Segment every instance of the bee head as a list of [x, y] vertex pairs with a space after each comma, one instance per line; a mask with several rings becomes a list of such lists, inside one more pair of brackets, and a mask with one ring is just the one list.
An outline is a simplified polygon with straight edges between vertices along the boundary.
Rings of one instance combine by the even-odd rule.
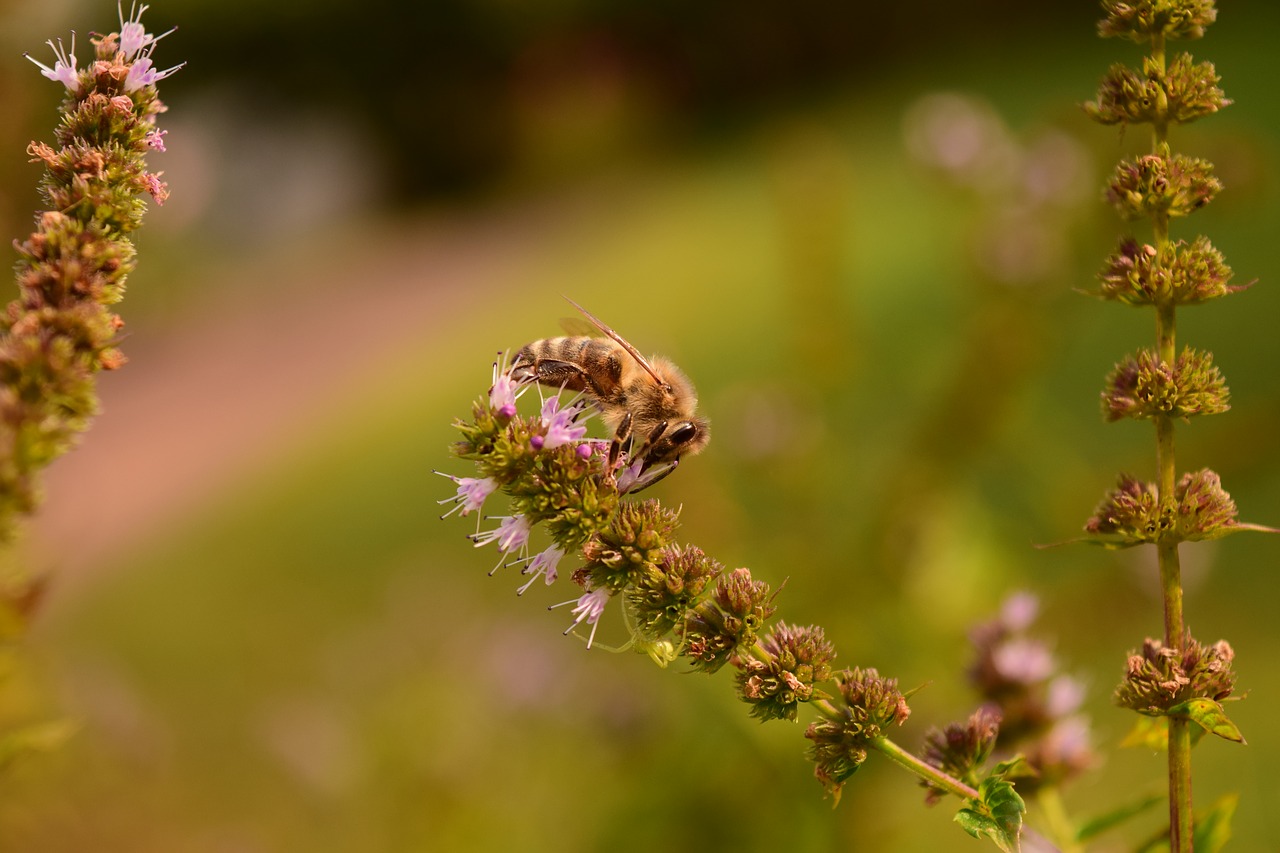
[[693, 455], [701, 451], [709, 440], [709, 423], [704, 419], [696, 416], [669, 424], [652, 442], [652, 446], [647, 455], [648, 459], [647, 465], [673, 461], [684, 455]]

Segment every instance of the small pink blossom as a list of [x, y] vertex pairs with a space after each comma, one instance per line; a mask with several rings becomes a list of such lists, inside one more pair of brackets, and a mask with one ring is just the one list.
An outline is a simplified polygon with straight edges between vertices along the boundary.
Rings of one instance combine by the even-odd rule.
[[141, 56], [131, 64], [125, 78], [123, 87], [126, 92], [133, 92], [146, 87], [152, 86], [184, 67], [185, 62], [162, 71], [156, 70], [149, 56]]
[[1021, 590], [1009, 596], [1002, 604], [1000, 614], [1000, 620], [1010, 632], [1018, 632], [1025, 631], [1034, 621], [1039, 611], [1039, 600], [1035, 594]]
[[500, 552], [507, 554], [527, 546], [528, 538], [531, 531], [531, 523], [526, 516], [518, 514], [513, 516], [503, 517], [498, 527], [492, 530], [479, 533], [471, 537], [477, 548], [492, 542], [496, 542]]
[[162, 153], [166, 151], [166, 147], [163, 138], [167, 134], [168, 130], [153, 130], [146, 133], [145, 141], [149, 148]]
[[454, 507], [444, 514], [442, 518], [447, 517], [455, 512], [462, 516], [466, 515], [481, 508], [486, 498], [498, 488], [498, 482], [492, 478], [475, 478], [467, 477], [461, 478], [439, 472], [435, 472], [452, 480], [457, 486], [457, 493], [452, 497], [440, 500], [438, 504], [455, 503]]
[[500, 417], [511, 418], [516, 414], [516, 401], [523, 392], [522, 383], [512, 378], [506, 369], [505, 354], [501, 359], [493, 364], [493, 379], [489, 394], [490, 408], [496, 412]]
[[1055, 677], [1047, 686], [1046, 710], [1051, 717], [1063, 717], [1074, 712], [1080, 708], [1085, 698], [1085, 687], [1078, 679], [1066, 674]]
[[554, 545], [535, 555], [522, 572], [531, 576], [529, 580], [518, 590], [518, 594], [523, 594], [540, 576], [544, 577], [547, 585], [554, 583], [558, 577], [557, 567], [559, 562], [565, 555], [564, 549]]
[[992, 661], [997, 672], [1009, 681], [1022, 684], [1033, 684], [1044, 680], [1052, 673], [1055, 665], [1052, 656], [1043, 644], [1029, 639], [1015, 638], [997, 647], [992, 654]]
[[158, 205], [163, 205], [170, 195], [167, 183], [160, 180], [160, 176], [163, 172], [147, 173], [143, 176], [146, 191], [150, 194]]
[[559, 396], [552, 396], [545, 401], [541, 412], [542, 424], [547, 431], [541, 442], [542, 448], [549, 450], [579, 440], [585, 436], [587, 426], [575, 424], [574, 418], [582, 411], [580, 407], [572, 405], [563, 409], [559, 409]]
[[617, 479], [617, 486], [619, 494], [626, 494], [639, 482], [641, 474], [643, 470], [644, 460], [640, 459], [626, 466]]
[[29, 55], [24, 53], [26, 57], [41, 69], [41, 74], [51, 80], [62, 83], [74, 95], [79, 94], [79, 81], [74, 52], [75, 46], [75, 35], [73, 31], [70, 51], [65, 49], [59, 37], [56, 46], [52, 39], [46, 42], [53, 49], [56, 60], [54, 66], [50, 68]]
[[587, 641], [588, 650], [593, 643], [599, 620], [611, 596], [609, 591], [605, 586], [585, 593], [578, 599], [572, 612], [574, 621], [565, 632], [566, 635], [576, 627], [585, 622], [593, 627]]
[[136, 3], [131, 5], [130, 18], [126, 20], [123, 14], [122, 4], [118, 3], [118, 11], [121, 24], [120, 33], [119, 50], [125, 59], [130, 59], [137, 55], [145, 49], [154, 49], [154, 44], [174, 31], [176, 27], [158, 36], [154, 36], [146, 32], [140, 21], [141, 16], [150, 6], [144, 5], [138, 7]]

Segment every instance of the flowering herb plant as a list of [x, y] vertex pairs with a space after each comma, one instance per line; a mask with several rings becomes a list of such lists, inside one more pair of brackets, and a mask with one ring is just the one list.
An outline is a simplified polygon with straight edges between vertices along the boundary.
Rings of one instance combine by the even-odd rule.
[[40, 187], [49, 207], [36, 215], [36, 231], [16, 244], [18, 296], [0, 318], [0, 539], [12, 538], [16, 517], [33, 511], [38, 502], [38, 471], [71, 447], [99, 409], [93, 380], [99, 371], [117, 369], [126, 361], [118, 346], [123, 320], [109, 308], [123, 297], [126, 279], [136, 264], [136, 252], [129, 235], [140, 226], [147, 194], [159, 205], [170, 195], [161, 173], [147, 170], [146, 156], [165, 150], [165, 131], [157, 128], [156, 119], [165, 109], [155, 86], [183, 66], [158, 70], [152, 58], [159, 42], [174, 30], [153, 36], [140, 21], [148, 6], [134, 6], [127, 17], [119, 6], [120, 31], [90, 38], [94, 57], [80, 67], [74, 33], [68, 46], [60, 39], [48, 42], [54, 56], [52, 67], [28, 55], [43, 76], [61, 85], [65, 94], [54, 145], [33, 141], [27, 150], [33, 161], [46, 167]]
[[[926, 732], [919, 756], [899, 747], [888, 735], [908, 720], [910, 693], [873, 669], [835, 668], [835, 649], [821, 628], [772, 621], [779, 596], [744, 567], [730, 571], [698, 548], [678, 541], [679, 512], [635, 495], [645, 460], [623, 441], [587, 436], [592, 403], [514, 378], [501, 359], [493, 365], [490, 390], [456, 426], [462, 435], [453, 454], [476, 465], [475, 477], [448, 476], [458, 488], [446, 515], [479, 515], [496, 494], [506, 496], [512, 509], [470, 536], [477, 548], [495, 544], [500, 556], [492, 572], [518, 570], [521, 594], [539, 579], [553, 584], [565, 559], [578, 563], [570, 578], [579, 588], [566, 634], [578, 628], [591, 648], [601, 619], [614, 608], [628, 635], [627, 645], [665, 667], [679, 662], [708, 675], [729, 667], [737, 696], [757, 720], [797, 720], [803, 705], [814, 718], [805, 731], [816, 777], [834, 800], [873, 750], [919, 776], [930, 804], [952, 794], [962, 799], [955, 818], [970, 835], [988, 838], [1002, 849], [1083, 850], [1096, 836], [1164, 801], [1169, 806], [1168, 849], [1219, 850], [1228, 836], [1234, 800], [1227, 796], [1192, 821], [1189, 748], [1205, 733], [1244, 742], [1222, 706], [1235, 690], [1230, 644], [1198, 642], [1184, 626], [1178, 545], [1269, 527], [1239, 522], [1234, 504], [1211, 469], [1177, 475], [1173, 449], [1174, 422], [1228, 409], [1226, 383], [1207, 352], [1175, 347], [1174, 310], [1238, 292], [1230, 269], [1208, 239], [1171, 240], [1169, 222], [1207, 204], [1221, 188], [1208, 162], [1171, 152], [1169, 127], [1204, 117], [1227, 105], [1212, 64], [1166, 55], [1167, 40], [1199, 37], [1217, 15], [1211, 0], [1104, 0], [1099, 33], [1151, 46], [1141, 72], [1114, 65], [1085, 113], [1104, 124], [1152, 124], [1152, 152], [1118, 165], [1105, 195], [1126, 220], [1150, 219], [1150, 243], [1125, 235], [1100, 272], [1099, 298], [1156, 309], [1157, 347], [1123, 359], [1108, 376], [1102, 398], [1104, 418], [1150, 420], [1156, 425], [1158, 482], [1124, 476], [1087, 522], [1083, 540], [1111, 548], [1155, 545], [1164, 593], [1164, 639], [1148, 639], [1129, 658], [1114, 702], [1143, 716], [1129, 742], [1168, 748], [1168, 796], [1139, 797], [1087, 822], [1072, 821], [1058, 796], [1062, 786], [1095, 764], [1079, 680], [1062, 672], [1045, 644], [1028, 633], [1038, 604], [1026, 593], [1009, 599], [998, 618], [976, 629], [970, 679], [982, 702], [968, 720]], [[1022, 825], [1029, 800], [1037, 804], [1044, 836]], [[520, 400], [536, 388], [541, 401], [537, 414], [521, 414]], [[552, 544], [531, 556], [530, 535], [541, 527]]]

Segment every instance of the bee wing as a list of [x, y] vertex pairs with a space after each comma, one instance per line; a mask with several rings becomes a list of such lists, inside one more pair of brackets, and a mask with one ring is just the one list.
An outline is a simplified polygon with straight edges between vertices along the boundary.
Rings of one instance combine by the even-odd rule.
[[[660, 378], [648, 362], [635, 347], [615, 331], [569, 297], [563, 297], [580, 312], [589, 323], [585, 334], [595, 337], [597, 332], [602, 333], [613, 340], [625, 349], [648, 374], [661, 386], [666, 386], [666, 382]], [[574, 326], [580, 326], [584, 321], [578, 318], [567, 318], [561, 321], [566, 330], [570, 330], [570, 323]]]
[[598, 337], [600, 333], [600, 329], [585, 318], [580, 316], [575, 317], [563, 317], [559, 319], [559, 324], [564, 332], [570, 336], [579, 337]]

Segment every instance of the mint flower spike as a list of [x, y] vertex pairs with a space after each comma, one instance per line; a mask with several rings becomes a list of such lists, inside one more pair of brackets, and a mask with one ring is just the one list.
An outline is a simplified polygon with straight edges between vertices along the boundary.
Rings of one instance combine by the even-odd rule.
[[32, 142], [27, 150], [33, 161], [45, 167], [40, 186], [45, 208], [37, 212], [33, 232], [14, 243], [18, 256], [15, 272], [19, 294], [0, 315], [0, 374], [6, 377], [0, 390], [0, 540], [10, 539], [17, 516], [33, 514], [39, 503], [39, 470], [73, 447], [97, 413], [96, 373], [121, 367], [126, 361], [118, 347], [123, 320], [108, 308], [122, 299], [126, 281], [136, 264], [136, 250], [128, 236], [140, 226], [146, 207], [139, 195], [146, 193], [161, 204], [169, 195], [160, 173], [147, 170], [146, 154], [163, 148], [163, 134], [155, 128], [156, 116], [166, 110], [152, 85], [177, 70], [156, 71], [148, 57], [157, 39], [138, 29], [137, 10], [127, 37], [137, 52], [130, 57], [121, 52], [118, 32], [91, 39], [95, 50], [85, 69], [79, 67], [74, 32], [69, 50], [61, 39], [48, 42], [56, 58], [52, 67], [28, 56], [45, 77], [63, 85], [69, 94], [59, 107], [60, 119], [54, 143]]
[[75, 34], [73, 30], [70, 51], [64, 48], [61, 38], [57, 39], [57, 44], [51, 39], [46, 42], [54, 52], [56, 60], [52, 69], [25, 52], [23, 55], [39, 67], [42, 75], [51, 80], [62, 83], [72, 95], [80, 95], [79, 73], [76, 68], [77, 61], [74, 54], [75, 48]]

